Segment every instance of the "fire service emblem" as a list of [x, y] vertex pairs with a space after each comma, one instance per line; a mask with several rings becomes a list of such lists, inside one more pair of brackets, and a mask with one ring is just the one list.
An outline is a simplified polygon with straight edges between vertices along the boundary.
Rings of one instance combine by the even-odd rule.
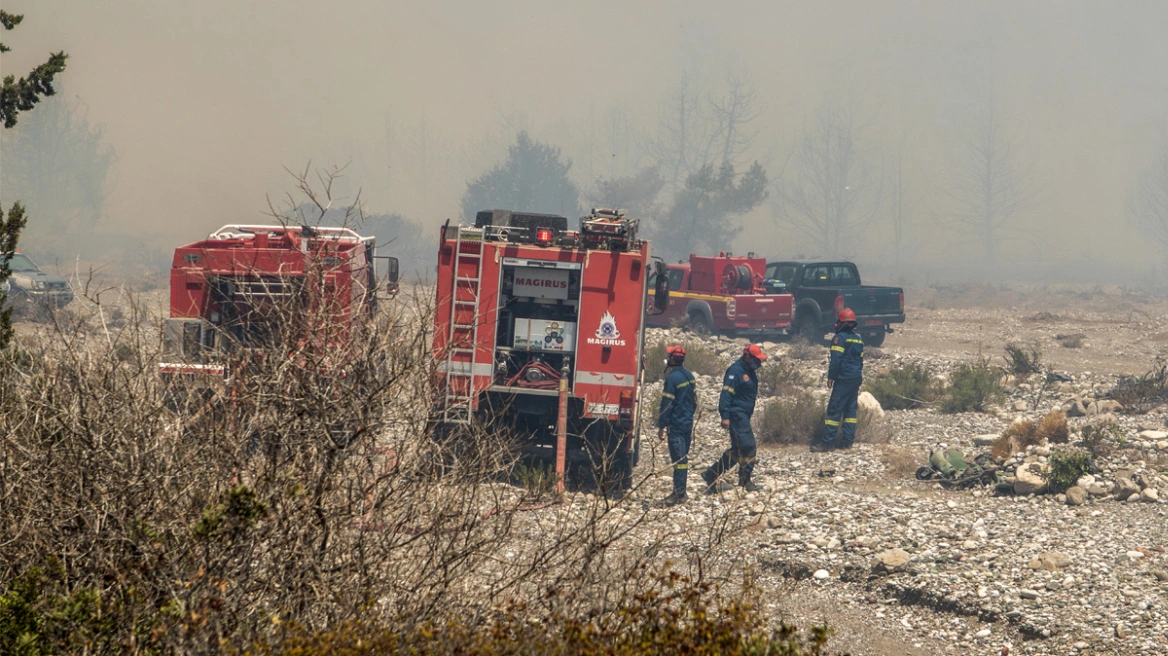
[[600, 320], [599, 326], [595, 332], [595, 337], [588, 340], [590, 344], [609, 346], [625, 346], [625, 341], [620, 339], [620, 332], [616, 324], [616, 319], [609, 311], [605, 311]]

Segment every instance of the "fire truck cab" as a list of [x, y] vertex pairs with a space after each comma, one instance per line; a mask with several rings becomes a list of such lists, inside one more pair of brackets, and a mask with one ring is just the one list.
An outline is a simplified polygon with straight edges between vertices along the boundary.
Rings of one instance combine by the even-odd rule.
[[[637, 238], [638, 221], [617, 210], [594, 210], [572, 231], [563, 216], [494, 210], [478, 212], [474, 226], [448, 224], [442, 228], [439, 249], [434, 343], [435, 365], [434, 419], [439, 437], [458, 436], [468, 424], [513, 431], [525, 453], [542, 458], [556, 458], [557, 463], [590, 462], [597, 471], [603, 468], [607, 480], [628, 486], [638, 454], [638, 411], [641, 400], [645, 316], [668, 305], [668, 285], [664, 275], [656, 299], [648, 294], [649, 275], [664, 273], [664, 263], [650, 261], [650, 243]], [[566, 385], [566, 403], [562, 403], [561, 385]]]
[[[162, 375], [226, 377], [231, 353], [273, 345], [276, 337], [287, 336], [335, 345], [348, 339], [351, 321], [374, 310], [379, 291], [396, 291], [397, 260], [389, 259], [387, 280], [379, 283], [376, 274], [374, 237], [363, 237], [349, 228], [229, 224], [210, 234], [207, 238], [177, 248], [173, 256], [170, 291], [170, 318], [163, 324], [164, 361], [159, 364]], [[288, 328], [299, 326], [299, 334], [287, 335]]]

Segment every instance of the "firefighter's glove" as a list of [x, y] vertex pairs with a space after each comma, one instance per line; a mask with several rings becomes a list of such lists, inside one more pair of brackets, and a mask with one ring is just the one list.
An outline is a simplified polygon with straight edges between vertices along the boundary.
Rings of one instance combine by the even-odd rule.
[[664, 440], [666, 435], [666, 431], [665, 427], [659, 427], [658, 433], [657, 436], [659, 440]]
[[722, 428], [727, 429], [729, 429], [730, 425], [729, 419], [725, 419], [725, 418], [721, 420], [721, 424]]
[[835, 381], [831, 379], [827, 379], [827, 388], [830, 390], [834, 388]]

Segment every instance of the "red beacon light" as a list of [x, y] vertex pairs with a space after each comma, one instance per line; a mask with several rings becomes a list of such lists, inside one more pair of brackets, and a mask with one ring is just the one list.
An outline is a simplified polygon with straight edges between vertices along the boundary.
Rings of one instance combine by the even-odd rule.
[[548, 228], [539, 228], [536, 232], [535, 242], [541, 246], [548, 246], [552, 244], [554, 237], [554, 231]]

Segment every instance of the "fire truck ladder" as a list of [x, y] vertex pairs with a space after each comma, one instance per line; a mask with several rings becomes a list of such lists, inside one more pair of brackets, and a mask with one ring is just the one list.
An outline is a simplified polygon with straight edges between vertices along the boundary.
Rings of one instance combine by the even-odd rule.
[[[457, 226], [454, 246], [450, 324], [447, 345], [445, 387], [445, 401], [442, 412], [443, 421], [450, 423], [470, 424], [475, 393], [474, 380], [475, 358], [478, 341], [480, 291], [484, 250], [485, 229], [463, 226]], [[463, 276], [463, 262], [474, 269], [474, 276]], [[469, 323], [459, 322], [469, 314]], [[465, 243], [468, 248], [467, 252], [462, 249]]]

